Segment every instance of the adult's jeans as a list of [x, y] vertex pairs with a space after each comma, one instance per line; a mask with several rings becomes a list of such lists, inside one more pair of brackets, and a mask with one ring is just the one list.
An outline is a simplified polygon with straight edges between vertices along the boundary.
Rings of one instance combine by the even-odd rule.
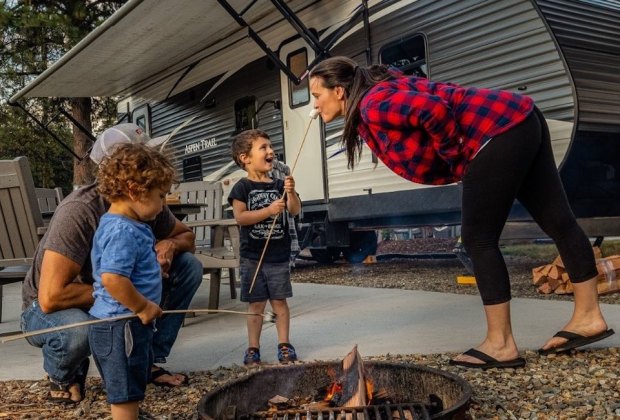
[[[52, 381], [64, 386], [72, 384], [81, 363], [90, 353], [88, 342], [88, 327], [78, 327], [26, 338], [31, 345], [42, 348], [44, 360], [44, 368]], [[181, 309], [187, 309], [202, 280], [203, 269], [201, 263], [190, 253], [181, 253], [174, 258], [169, 273], [169, 278], [164, 279], [161, 305], [164, 310]], [[90, 320], [87, 312], [81, 309], [68, 309], [46, 314], [42, 312], [36, 299], [21, 315], [21, 329], [25, 332]], [[157, 329], [153, 339], [153, 350], [156, 363], [164, 363], [176, 339], [184, 318], [183, 314], [165, 315], [156, 321]]]
[[[173, 261], [169, 273], [169, 278], [163, 280], [163, 286], [161, 306], [163, 310], [188, 309], [191, 301], [202, 281], [203, 271], [202, 264], [197, 260], [193, 254], [187, 252], [177, 255]], [[153, 351], [155, 363], [165, 363], [182, 325], [185, 315], [183, 314], [167, 314], [156, 320], [156, 331], [153, 338]]]
[[[44, 363], [44, 369], [52, 382], [62, 386], [67, 386], [75, 382], [75, 378], [82, 363], [90, 354], [88, 342], [88, 326], [83, 326], [25, 338], [33, 346], [42, 348]], [[24, 310], [21, 316], [21, 329], [25, 332], [81, 322], [89, 320], [89, 314], [84, 310], [75, 308], [58, 311], [47, 314], [41, 311], [38, 300], [34, 300], [29, 307]]]

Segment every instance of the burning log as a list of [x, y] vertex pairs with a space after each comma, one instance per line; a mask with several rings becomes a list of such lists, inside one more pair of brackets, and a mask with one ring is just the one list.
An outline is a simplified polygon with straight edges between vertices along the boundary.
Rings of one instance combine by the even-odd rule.
[[357, 344], [353, 349], [346, 355], [342, 362], [342, 374], [338, 380], [332, 384], [326, 399], [336, 406], [343, 407], [355, 407], [368, 405], [372, 397], [372, 382], [368, 380], [366, 374], [361, 356], [357, 349]]
[[268, 403], [271, 411], [276, 411], [284, 409], [288, 409], [293, 408], [297, 406], [294, 400], [278, 395], [277, 395], [269, 399]]
[[[269, 408], [264, 411], [254, 413], [261, 416], [269, 416], [289, 410], [322, 410], [336, 407], [341, 408], [353, 408], [370, 406], [372, 404], [392, 404], [391, 398], [385, 390], [375, 391], [373, 383], [365, 370], [362, 358], [356, 346], [342, 359], [340, 373], [331, 372], [332, 382], [316, 389], [309, 398], [289, 397], [276, 395], [268, 401]], [[348, 413], [343, 415], [342, 420], [364, 419], [363, 415], [358, 413], [357, 416]], [[404, 417], [394, 413], [396, 419], [407, 420], [406, 414]]]

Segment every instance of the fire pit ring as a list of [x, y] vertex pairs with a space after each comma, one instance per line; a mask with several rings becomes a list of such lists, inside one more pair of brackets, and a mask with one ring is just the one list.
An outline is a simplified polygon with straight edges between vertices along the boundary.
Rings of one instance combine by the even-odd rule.
[[[266, 418], [271, 420], [284, 418], [313, 420], [318, 419], [337, 419], [339, 414], [355, 414], [373, 419], [382, 417], [384, 412], [373, 406], [366, 407], [372, 412], [369, 417], [367, 410], [334, 408], [327, 414], [324, 409], [317, 413], [303, 411], [301, 417], [299, 410], [285, 413], [278, 412], [268, 417], [255, 414], [266, 409], [268, 399], [276, 395], [288, 396], [301, 395], [311, 395], [317, 388], [328, 383], [334, 374], [338, 375], [341, 369], [341, 362], [334, 361], [269, 367], [228, 383], [210, 392], [201, 398], [198, 405], [199, 418], [211, 420], [246, 420]], [[473, 389], [462, 377], [441, 370], [412, 364], [368, 361], [363, 364], [376, 388], [385, 389], [397, 405], [387, 410], [399, 410], [412, 411], [407, 418], [436, 419], [465, 419]], [[388, 413], [387, 418], [393, 417]]]

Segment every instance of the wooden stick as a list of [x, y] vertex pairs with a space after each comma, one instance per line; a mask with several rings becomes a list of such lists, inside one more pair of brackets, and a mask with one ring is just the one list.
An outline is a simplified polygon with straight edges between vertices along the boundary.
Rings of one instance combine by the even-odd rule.
[[[267, 238], [254, 274], [252, 282], [249, 291], [250, 295], [251, 294], [265, 254], [268, 244], [273, 232], [276, 223], [280, 213], [274, 216]], [[299, 158], [312, 122], [319, 115], [317, 110], [313, 109], [310, 113], [310, 119], [306, 127], [304, 135], [301, 144], [299, 148], [291, 170], [290, 175], [292, 176]], [[285, 190], [282, 196], [283, 200], [286, 196], [286, 192]]]
[[[101, 319], [97, 319], [85, 321], [43, 329], [7, 336], [2, 338], [1, 341], [3, 343], [29, 337], [58, 331], [73, 328], [95, 324], [133, 318], [139, 316], [135, 314], [129, 314], [120, 316]], [[276, 315], [272, 312], [268, 312], [263, 314], [230, 310], [200, 309], [185, 309], [181, 310], [166, 310], [162, 311], [162, 315], [169, 314], [202, 313], [227, 313], [244, 315], [249, 316], [262, 316], [266, 321], [275, 322]]]

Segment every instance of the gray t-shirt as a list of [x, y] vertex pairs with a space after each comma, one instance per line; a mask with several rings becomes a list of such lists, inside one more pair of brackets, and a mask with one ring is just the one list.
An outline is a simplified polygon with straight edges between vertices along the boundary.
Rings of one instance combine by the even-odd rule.
[[[62, 200], [55, 212], [46, 233], [39, 243], [33, 257], [33, 265], [28, 272], [24, 281], [22, 289], [22, 309], [27, 308], [38, 295], [41, 267], [44, 251], [49, 250], [62, 254], [82, 267], [79, 275], [73, 281], [93, 285], [92, 269], [90, 255], [94, 235], [101, 217], [110, 206], [99, 194], [96, 189], [96, 184], [91, 184], [75, 191]], [[176, 219], [169, 209], [165, 208], [157, 217], [155, 221], [149, 223], [157, 240], [165, 239], [172, 231], [176, 223]]]

